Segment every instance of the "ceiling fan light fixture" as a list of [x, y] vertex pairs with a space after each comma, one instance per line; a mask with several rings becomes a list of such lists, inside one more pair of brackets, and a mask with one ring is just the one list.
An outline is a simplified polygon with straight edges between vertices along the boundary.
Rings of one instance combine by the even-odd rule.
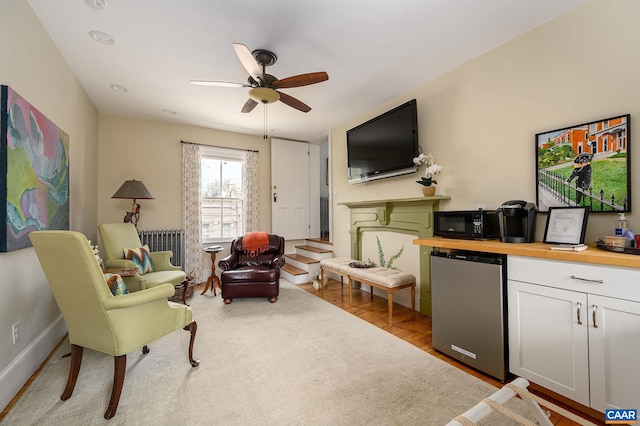
[[267, 104], [275, 102], [279, 100], [280, 96], [275, 90], [263, 87], [254, 88], [249, 91], [249, 97], [257, 102]]

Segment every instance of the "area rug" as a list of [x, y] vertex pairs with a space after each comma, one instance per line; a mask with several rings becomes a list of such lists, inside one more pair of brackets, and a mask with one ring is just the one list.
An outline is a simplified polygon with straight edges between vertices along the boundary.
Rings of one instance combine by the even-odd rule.
[[[146, 355], [136, 352], [128, 355], [125, 383], [117, 413], [109, 422], [102, 418], [110, 395], [114, 358], [87, 349], [73, 396], [67, 401], [59, 400], [67, 379], [69, 359], [60, 357], [70, 351], [68, 342], [63, 343], [28, 389], [6, 416], [2, 425], [85, 425], [94, 424], [129, 425], [443, 425], [494, 392], [496, 388], [432, 356], [404, 341], [283, 280], [278, 301], [273, 305], [265, 299], [237, 299], [225, 306], [219, 296], [194, 294], [189, 300], [199, 327], [193, 356], [201, 361], [199, 368], [191, 368], [187, 356], [189, 332], [179, 330], [149, 345], [150, 353]], [[495, 412], [485, 423], [490, 425], [511, 424], [509, 419]]]

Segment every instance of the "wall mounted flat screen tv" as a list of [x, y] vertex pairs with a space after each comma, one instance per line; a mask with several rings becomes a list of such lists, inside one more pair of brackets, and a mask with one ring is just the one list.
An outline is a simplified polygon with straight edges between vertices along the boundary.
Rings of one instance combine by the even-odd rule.
[[348, 180], [350, 184], [363, 183], [368, 181], [416, 172], [417, 168], [412, 161], [419, 153], [417, 122], [417, 108], [416, 99], [412, 100], [347, 131]]

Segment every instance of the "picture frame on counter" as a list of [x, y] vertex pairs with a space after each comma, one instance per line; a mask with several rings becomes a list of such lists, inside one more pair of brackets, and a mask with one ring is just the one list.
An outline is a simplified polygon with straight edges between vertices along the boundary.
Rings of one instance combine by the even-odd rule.
[[549, 207], [545, 229], [543, 243], [550, 244], [579, 245], [584, 244], [589, 211], [589, 207], [583, 206], [578, 207]]
[[630, 114], [625, 114], [535, 134], [536, 164], [536, 203], [540, 213], [546, 213], [552, 207], [588, 206], [591, 213], [610, 212], [631, 212], [631, 163]]

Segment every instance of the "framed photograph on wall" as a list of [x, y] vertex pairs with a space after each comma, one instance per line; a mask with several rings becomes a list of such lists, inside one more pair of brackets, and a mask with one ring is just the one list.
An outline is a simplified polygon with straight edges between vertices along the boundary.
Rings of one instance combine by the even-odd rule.
[[561, 207], [584, 206], [589, 207], [591, 213], [608, 212], [631, 212], [630, 139], [630, 115], [627, 114], [559, 129], [542, 132], [535, 135], [536, 163], [536, 202], [540, 213], [548, 212], [550, 207]]

